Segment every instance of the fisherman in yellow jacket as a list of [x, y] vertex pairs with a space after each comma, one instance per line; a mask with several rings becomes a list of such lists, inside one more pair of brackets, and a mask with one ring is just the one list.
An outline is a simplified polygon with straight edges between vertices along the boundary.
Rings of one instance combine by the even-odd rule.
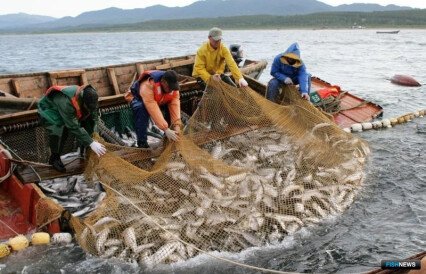
[[233, 77], [240, 87], [245, 87], [249, 85], [243, 77], [228, 48], [221, 42], [222, 38], [222, 30], [214, 26], [209, 32], [208, 38], [209, 40], [202, 45], [198, 50], [196, 56], [192, 76], [205, 83], [211, 78], [214, 80], [220, 81], [221, 80], [231, 85], [235, 86], [235, 84], [230, 77], [224, 74], [225, 69], [225, 65], [227, 65], [232, 74]]

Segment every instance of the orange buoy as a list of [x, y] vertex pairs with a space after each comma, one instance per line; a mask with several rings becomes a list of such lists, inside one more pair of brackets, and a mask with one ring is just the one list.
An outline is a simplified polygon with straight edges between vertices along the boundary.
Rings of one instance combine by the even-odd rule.
[[394, 75], [390, 80], [392, 83], [405, 86], [420, 86], [422, 85], [413, 78], [413, 77], [406, 75]]

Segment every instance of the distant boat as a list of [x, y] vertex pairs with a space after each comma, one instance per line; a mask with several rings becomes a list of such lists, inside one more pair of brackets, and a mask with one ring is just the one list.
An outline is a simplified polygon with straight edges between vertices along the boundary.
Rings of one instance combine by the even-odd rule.
[[397, 31], [376, 31], [377, 34], [398, 34], [400, 30], [395, 30]]

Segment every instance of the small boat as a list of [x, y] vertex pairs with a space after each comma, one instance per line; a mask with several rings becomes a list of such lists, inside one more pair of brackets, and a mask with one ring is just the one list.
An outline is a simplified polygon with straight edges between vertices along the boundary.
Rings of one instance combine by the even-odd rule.
[[377, 34], [398, 34], [400, 30], [395, 30], [397, 31], [376, 31]]
[[[338, 94], [334, 97], [330, 96], [333, 99], [328, 106], [323, 107], [324, 111], [333, 117], [334, 122], [342, 128], [350, 127], [353, 124], [358, 123], [367, 122], [379, 117], [383, 114], [383, 109], [381, 106], [358, 97], [346, 91], [340, 90]], [[337, 87], [319, 78], [313, 77], [312, 80], [312, 88], [314, 92], [321, 90]], [[320, 103], [318, 106], [322, 107]]]
[[404, 86], [409, 86], [413, 87], [417, 86], [421, 86], [421, 84], [416, 80], [412, 77], [408, 75], [395, 75], [390, 79], [391, 83]]

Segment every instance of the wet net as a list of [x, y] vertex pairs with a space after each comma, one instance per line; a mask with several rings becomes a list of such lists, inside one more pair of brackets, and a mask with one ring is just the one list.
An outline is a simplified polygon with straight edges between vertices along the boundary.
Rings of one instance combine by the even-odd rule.
[[98, 208], [84, 219], [72, 218], [71, 223], [76, 233], [76, 238], [83, 249], [92, 254], [106, 258], [115, 257], [127, 260], [135, 260], [150, 268], [158, 264], [179, 262], [195, 256], [202, 251], [223, 251], [238, 252], [249, 247], [278, 243], [304, 226], [316, 224], [328, 216], [340, 214], [351, 204], [364, 178], [363, 168], [369, 149], [366, 143], [353, 135], [344, 132], [308, 102], [301, 99], [296, 90], [287, 88], [281, 105], [270, 102], [249, 88], [238, 89], [221, 82], [211, 82], [208, 86], [199, 106], [183, 130], [184, 134], [179, 142], [166, 143], [157, 157], [153, 157], [153, 152], [105, 143], [109, 152], [101, 158], [91, 155], [85, 171], [86, 180], [101, 181], [107, 194]]

